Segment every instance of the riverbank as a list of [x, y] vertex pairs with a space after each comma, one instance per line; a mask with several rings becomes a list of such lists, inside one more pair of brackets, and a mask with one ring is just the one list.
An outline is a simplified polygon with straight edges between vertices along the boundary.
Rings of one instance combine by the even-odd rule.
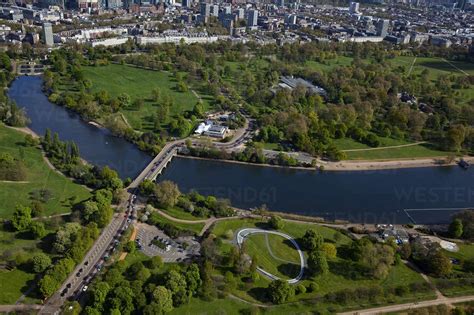
[[[318, 160], [318, 165], [323, 165], [324, 170], [335, 171], [359, 171], [382, 170], [391, 169], [412, 168], [429, 167], [452, 166], [457, 165], [456, 160], [449, 163], [444, 159], [440, 158], [415, 158], [413, 159], [385, 160], [375, 160], [355, 161], [351, 161], [329, 162]], [[470, 163], [474, 163], [474, 157], [468, 156], [464, 156], [463, 159]]]
[[[218, 161], [228, 163], [266, 167], [301, 170], [314, 171], [357, 171], [384, 170], [410, 168], [430, 167], [453, 166], [457, 165], [456, 160], [448, 164], [445, 159], [437, 158], [421, 158], [409, 159], [387, 160], [346, 161], [334, 162], [323, 161], [317, 158], [317, 163], [315, 167], [293, 166], [287, 166], [246, 162], [226, 159], [217, 159], [180, 154], [179, 157], [191, 159], [214, 161]], [[468, 156], [463, 156], [462, 158], [469, 163], [474, 163], [474, 157]]]

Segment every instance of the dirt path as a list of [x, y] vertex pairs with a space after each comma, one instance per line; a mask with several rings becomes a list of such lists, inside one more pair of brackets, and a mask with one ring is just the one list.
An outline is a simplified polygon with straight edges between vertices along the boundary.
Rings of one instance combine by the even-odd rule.
[[466, 72], [455, 65], [451, 62], [446, 59], [442, 59], [455, 69], [462, 73], [463, 74], [467, 76], [469, 76], [469, 73]]
[[411, 74], [417, 59], [417, 57], [415, 57], [410, 67], [408, 75], [409, 77]]
[[34, 310], [39, 310], [42, 306], [43, 305], [33, 304], [16, 304], [14, 305], [0, 305], [0, 311], [1, 313], [18, 312], [24, 312]]
[[435, 300], [415, 302], [388, 306], [382, 307], [372, 308], [363, 310], [359, 310], [341, 313], [338, 314], [342, 315], [373, 315], [385, 313], [393, 313], [411, 309], [426, 307], [434, 306], [442, 304], [449, 304], [461, 303], [470, 301], [474, 301], [474, 295], [469, 296], [448, 298], [439, 298]]
[[421, 141], [419, 142], [418, 142], [407, 144], [391, 146], [380, 147], [370, 148], [356, 149], [340, 150], [343, 152], [357, 152], [368, 151], [381, 150], [390, 149], [407, 147], [414, 146], [427, 143], [426, 141]]

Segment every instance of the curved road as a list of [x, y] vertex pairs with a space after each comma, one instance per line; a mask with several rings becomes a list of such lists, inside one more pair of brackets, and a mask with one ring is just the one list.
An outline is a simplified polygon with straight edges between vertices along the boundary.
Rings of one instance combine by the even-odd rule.
[[[241, 246], [244, 241], [249, 235], [256, 234], [272, 234], [280, 236], [290, 241], [295, 247], [298, 252], [300, 259], [300, 271], [297, 277], [287, 280], [288, 283], [292, 284], [296, 283], [301, 280], [304, 272], [305, 264], [304, 256], [297, 242], [290, 236], [286, 234], [280, 232], [253, 228], [247, 228], [239, 231], [236, 236], [237, 245]], [[280, 280], [280, 278], [270, 273], [259, 267], [256, 269], [268, 277], [273, 280]]]

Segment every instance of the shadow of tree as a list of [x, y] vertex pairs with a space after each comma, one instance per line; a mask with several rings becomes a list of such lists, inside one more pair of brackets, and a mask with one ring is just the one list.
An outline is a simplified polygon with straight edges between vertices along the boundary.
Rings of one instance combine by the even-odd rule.
[[255, 299], [263, 303], [267, 303], [270, 302], [270, 299], [267, 292], [267, 289], [262, 287], [254, 287], [248, 291], [248, 294]]
[[300, 266], [295, 264], [289, 263], [282, 263], [284, 264], [280, 264], [277, 268], [280, 273], [290, 278], [294, 278], [298, 275], [300, 270]]
[[333, 273], [345, 277], [343, 278], [354, 280], [358, 280], [365, 279], [364, 275], [365, 271], [363, 267], [356, 263], [350, 261], [344, 260], [340, 260], [336, 261], [328, 261], [329, 266], [329, 270]]

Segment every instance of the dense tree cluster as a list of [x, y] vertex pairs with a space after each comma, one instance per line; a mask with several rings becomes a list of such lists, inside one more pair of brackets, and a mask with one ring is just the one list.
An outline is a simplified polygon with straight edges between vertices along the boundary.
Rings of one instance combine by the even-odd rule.
[[474, 211], [470, 210], [465, 210], [455, 215], [449, 227], [449, 236], [455, 238], [462, 238], [470, 241], [474, 240]]
[[120, 312], [120, 314], [133, 314], [137, 312], [144, 314], [162, 314], [170, 312], [175, 307], [188, 303], [191, 297], [199, 295], [202, 285], [201, 273], [198, 265], [192, 264], [186, 267], [174, 266], [165, 272], [161, 270], [162, 264], [154, 258], [144, 261], [139, 261], [127, 267], [121, 263], [116, 264], [103, 275], [98, 281], [93, 284], [88, 292], [86, 305], [83, 311], [87, 314], [96, 314]]
[[48, 157], [55, 167], [65, 174], [77, 180], [79, 183], [84, 184], [93, 188], [103, 188], [108, 189], [114, 192], [123, 188], [123, 184], [116, 171], [112, 170], [107, 166], [101, 168], [87, 164], [81, 161], [79, 154], [79, 150], [77, 146], [74, 142], [64, 142], [60, 140], [57, 132], [51, 137], [51, 131], [47, 129], [41, 143]]
[[187, 194], [182, 194], [177, 185], [173, 182], [166, 180], [155, 184], [152, 181], [146, 180], [139, 184], [140, 191], [143, 195], [154, 197], [157, 206], [166, 209], [171, 209], [173, 208], [180, 209], [197, 217], [208, 217], [211, 215], [218, 217], [232, 216], [235, 212], [230, 205], [229, 201], [225, 199], [218, 199], [213, 196], [204, 196], [193, 190]]

